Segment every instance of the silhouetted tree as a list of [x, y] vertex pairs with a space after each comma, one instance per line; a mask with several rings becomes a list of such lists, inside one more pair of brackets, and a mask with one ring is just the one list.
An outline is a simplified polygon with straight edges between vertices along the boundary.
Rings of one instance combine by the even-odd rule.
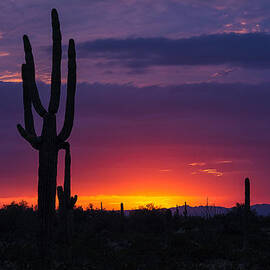
[[[60, 25], [57, 12], [54, 8], [51, 13], [52, 21], [52, 27], [53, 31], [52, 35], [53, 41], [52, 69], [51, 80], [51, 93], [48, 111], [44, 108], [41, 102], [35, 80], [35, 68], [31, 45], [28, 36], [24, 35], [23, 38], [26, 63], [22, 65], [23, 94], [24, 112], [24, 117], [25, 129], [21, 125], [17, 125], [18, 130], [22, 137], [31, 144], [33, 148], [39, 151], [38, 188], [38, 211], [41, 224], [40, 239], [41, 255], [43, 259], [48, 258], [49, 246], [49, 241], [51, 237], [52, 227], [52, 223], [55, 212], [56, 182], [57, 173], [58, 151], [65, 147], [65, 142], [70, 135], [73, 126], [74, 114], [74, 102], [76, 86], [76, 57], [74, 39], [69, 39], [68, 58], [68, 70], [66, 107], [64, 124], [59, 134], [57, 134], [56, 125], [56, 114], [59, 109], [61, 81], [61, 57], [62, 53]], [[43, 120], [43, 126], [41, 136], [37, 136], [34, 125], [32, 110], [32, 104], [39, 115]]]

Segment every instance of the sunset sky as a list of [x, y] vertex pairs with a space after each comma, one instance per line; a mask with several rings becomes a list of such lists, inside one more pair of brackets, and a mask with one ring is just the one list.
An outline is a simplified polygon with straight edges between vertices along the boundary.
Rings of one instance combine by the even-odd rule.
[[[210, 204], [230, 207], [243, 200], [244, 178], [251, 177], [251, 203], [270, 203], [270, 0], [236, 0], [84, 0], [0, 0], [0, 124], [0, 204], [23, 199], [35, 204], [37, 192], [38, 153], [20, 137], [16, 129], [16, 123], [23, 123], [23, 105], [20, 69], [24, 59], [22, 35], [29, 35], [34, 53], [39, 91], [44, 104], [48, 104], [51, 63], [51, 28], [50, 13], [52, 8], [57, 8], [60, 19], [63, 41], [62, 82], [62, 97], [58, 119], [58, 129], [62, 126], [66, 92], [67, 50], [68, 39], [74, 37], [77, 51], [78, 81], [76, 97], [75, 122], [70, 140], [72, 157], [72, 193], [79, 195], [78, 205], [87, 206], [90, 202], [99, 207], [100, 200], [107, 209], [119, 209], [120, 202], [124, 202], [126, 209], [152, 202], [165, 207], [181, 206], [186, 200], [189, 205], [204, 205], [208, 196]], [[59, 157], [58, 184], [63, 184], [63, 152]], [[41, 119], [35, 115], [37, 130], [41, 128]]]

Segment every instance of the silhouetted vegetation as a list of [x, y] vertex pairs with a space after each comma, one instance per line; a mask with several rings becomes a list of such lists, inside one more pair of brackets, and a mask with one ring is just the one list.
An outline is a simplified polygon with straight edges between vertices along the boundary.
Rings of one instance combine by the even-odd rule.
[[[65, 244], [62, 240], [61, 223], [57, 217], [54, 221], [53, 269], [145, 269], [149, 270], [154, 269], [267, 269], [270, 264], [269, 236], [270, 230], [270, 217], [259, 217], [254, 212], [250, 212], [249, 223], [249, 245], [247, 249], [243, 250], [243, 226], [245, 209], [244, 205], [238, 204], [227, 215], [216, 215], [210, 218], [190, 216], [186, 217], [180, 214], [172, 215], [171, 210], [158, 208], [151, 204], [132, 211], [125, 211], [125, 215], [121, 215], [121, 211], [111, 211], [89, 208], [84, 210], [80, 207], [74, 208], [74, 233], [71, 240], [73, 253], [68, 266], [66, 261]], [[21, 202], [3, 206], [0, 210], [0, 269], [36, 269], [38, 258], [37, 248], [35, 239], [38, 232], [38, 220], [37, 213], [33, 207], [29, 207], [25, 202]]]

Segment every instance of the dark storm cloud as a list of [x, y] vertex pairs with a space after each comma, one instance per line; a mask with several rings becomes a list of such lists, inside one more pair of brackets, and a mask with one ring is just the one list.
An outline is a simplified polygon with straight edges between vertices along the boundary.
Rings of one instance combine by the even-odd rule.
[[188, 38], [176, 39], [161, 38], [137, 38], [115, 39], [100, 39], [93, 41], [85, 42], [78, 44], [78, 58], [90, 58], [94, 57], [109, 60], [108, 65], [117, 64], [124, 65], [135, 69], [153, 66], [207, 65], [222, 65], [227, 64], [237, 66], [252, 68], [270, 68], [270, 35], [263, 33], [259, 33], [239, 34], [232, 33], [228, 34], [205, 35]]

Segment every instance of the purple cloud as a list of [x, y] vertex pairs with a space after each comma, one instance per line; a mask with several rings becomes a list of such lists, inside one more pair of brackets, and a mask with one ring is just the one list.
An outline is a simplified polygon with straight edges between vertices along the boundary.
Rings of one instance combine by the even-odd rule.
[[268, 49], [270, 46], [270, 35], [261, 33], [245, 34], [236, 34], [232, 33], [230, 34], [207, 35], [178, 39], [156, 38], [115, 39], [103, 39], [81, 43], [77, 45], [79, 58], [99, 58], [108, 60], [108, 65], [117, 64], [136, 69], [145, 68], [153, 66], [176, 66], [189, 65], [193, 66], [210, 65], [228, 65], [245, 67], [250, 68], [270, 68], [270, 53]]

